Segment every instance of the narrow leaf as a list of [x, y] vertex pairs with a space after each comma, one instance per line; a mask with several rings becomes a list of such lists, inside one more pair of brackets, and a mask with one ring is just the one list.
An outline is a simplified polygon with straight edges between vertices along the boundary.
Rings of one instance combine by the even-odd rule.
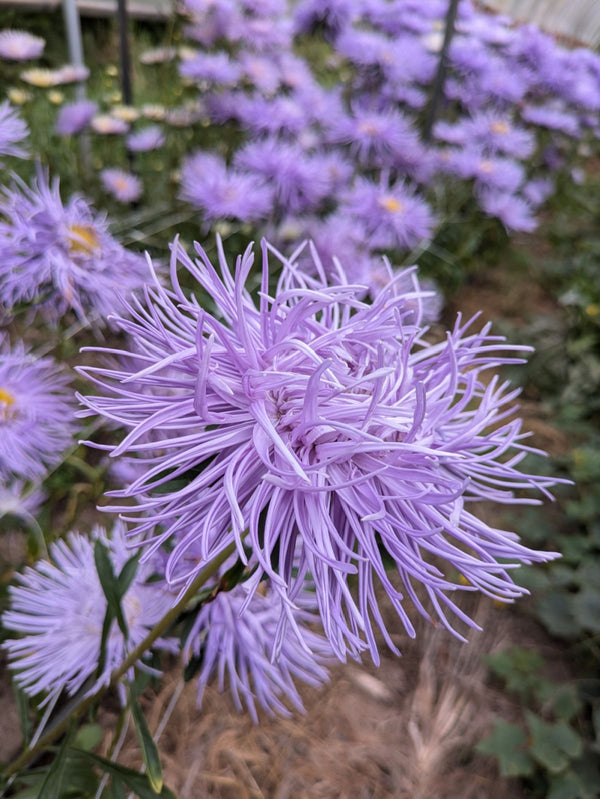
[[175, 795], [164, 785], [158, 794], [152, 787], [147, 775], [113, 762], [93, 753], [75, 749], [70, 749], [73, 754], [86, 759], [93, 763], [114, 778], [121, 781], [132, 791], [138, 795], [139, 799], [176, 799]]
[[144, 762], [146, 765], [148, 777], [153, 788], [158, 794], [161, 791], [163, 784], [162, 768], [156, 744], [153, 739], [145, 718], [137, 699], [133, 686], [130, 686], [130, 704], [134, 723], [142, 752]]
[[139, 565], [140, 553], [137, 553], [130, 558], [124, 565], [117, 579], [119, 595], [119, 600], [122, 600], [130, 587], [135, 577]]
[[107, 601], [108, 608], [113, 617], [116, 618], [122, 633], [126, 639], [129, 637], [127, 625], [121, 606], [121, 595], [119, 589], [119, 584], [114, 574], [111, 560], [107, 548], [101, 540], [97, 539], [94, 546], [94, 559], [96, 568], [101, 585]]
[[38, 799], [62, 799], [64, 796], [63, 785], [67, 760], [67, 756], [69, 749], [70, 734], [68, 732], [48, 771], [37, 795]]

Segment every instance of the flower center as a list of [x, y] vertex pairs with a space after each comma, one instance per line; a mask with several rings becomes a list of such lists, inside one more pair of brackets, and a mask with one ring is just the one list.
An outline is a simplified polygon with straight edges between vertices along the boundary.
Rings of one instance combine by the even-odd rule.
[[10, 409], [15, 404], [15, 399], [14, 395], [4, 388], [0, 388], [0, 421], [6, 421], [14, 416], [14, 411]]
[[488, 160], [485, 160], [480, 162], [479, 167], [480, 171], [484, 173], [489, 173], [493, 172], [494, 168], [494, 166], [492, 162]]
[[379, 202], [380, 206], [386, 210], [391, 213], [401, 213], [404, 208], [403, 203], [396, 198], [392, 196], [387, 196], [380, 199]]
[[492, 132], [500, 134], [506, 134], [509, 130], [509, 126], [506, 122], [502, 121], [494, 121], [491, 126]]
[[68, 229], [68, 243], [69, 251], [71, 255], [82, 253], [89, 255], [98, 250], [100, 245], [98, 236], [95, 230], [90, 225], [71, 225]]
[[374, 136], [379, 133], [378, 126], [374, 122], [370, 121], [364, 121], [359, 124], [358, 128], [359, 132], [363, 133], [367, 135]]

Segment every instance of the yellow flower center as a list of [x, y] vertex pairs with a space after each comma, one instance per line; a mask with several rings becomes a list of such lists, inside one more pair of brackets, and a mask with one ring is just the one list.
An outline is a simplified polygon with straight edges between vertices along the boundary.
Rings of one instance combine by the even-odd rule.
[[50, 69], [35, 68], [27, 70], [20, 74], [21, 79], [30, 84], [42, 88], [48, 88], [56, 85], [57, 79], [56, 71], [48, 70]]
[[494, 121], [491, 125], [491, 130], [495, 133], [502, 134], [506, 134], [509, 130], [509, 126], [506, 122], [502, 121]]
[[68, 228], [69, 232], [68, 238], [70, 254], [79, 254], [77, 253], [91, 254], [99, 249], [99, 239], [97, 233], [91, 226], [83, 225], [72, 225]]
[[0, 387], [0, 421], [5, 421], [13, 417], [14, 411], [12, 408], [15, 402], [15, 397], [6, 389]]
[[489, 160], [485, 160], [480, 162], [479, 167], [480, 171], [485, 173], [489, 173], [493, 172], [494, 168], [494, 165]]
[[358, 127], [360, 132], [372, 136], [377, 135], [379, 131], [377, 126], [375, 123], [366, 121], [361, 123], [360, 123]]
[[404, 207], [401, 201], [396, 198], [392, 196], [387, 196], [379, 200], [380, 206], [391, 213], [401, 213]]

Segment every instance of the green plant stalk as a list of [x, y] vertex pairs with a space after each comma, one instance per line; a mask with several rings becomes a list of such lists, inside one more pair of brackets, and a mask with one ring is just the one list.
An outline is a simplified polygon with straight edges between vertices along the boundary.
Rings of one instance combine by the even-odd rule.
[[25, 750], [13, 763], [9, 764], [3, 774], [4, 778], [9, 778], [16, 774], [65, 732], [72, 720], [82, 715], [111, 687], [115, 685], [155, 642], [176, 620], [180, 613], [199, 590], [212, 577], [235, 550], [236, 546], [233, 542], [219, 555], [214, 558], [197, 576], [179, 600], [151, 630], [143, 640], [132, 650], [124, 661], [111, 675], [109, 682], [99, 687], [97, 691], [83, 699], [66, 718], [40, 738], [34, 747]]

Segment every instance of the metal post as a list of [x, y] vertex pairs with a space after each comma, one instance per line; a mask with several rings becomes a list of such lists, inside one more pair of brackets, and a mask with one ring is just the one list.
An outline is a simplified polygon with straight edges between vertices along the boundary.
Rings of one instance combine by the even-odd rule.
[[119, 43], [121, 74], [121, 82], [123, 101], [126, 105], [133, 105], [133, 94], [131, 68], [128, 28], [128, 21], [126, 5], [126, 0], [117, 0], [117, 13], [119, 32]]
[[446, 17], [446, 23], [443, 44], [441, 49], [435, 77], [433, 82], [431, 98], [424, 126], [424, 137], [426, 141], [431, 139], [432, 131], [436, 118], [439, 105], [442, 99], [448, 64], [448, 54], [450, 46], [454, 33], [459, 1], [460, 0], [450, 0], [448, 11]]
[[[68, 41], [69, 57], [70, 63], [76, 66], [84, 66], [82, 38], [79, 14], [76, 4], [76, 0], [62, 0], [63, 12]], [[78, 100], [85, 99], [85, 90], [83, 82], [78, 82], [76, 89], [76, 96]]]

